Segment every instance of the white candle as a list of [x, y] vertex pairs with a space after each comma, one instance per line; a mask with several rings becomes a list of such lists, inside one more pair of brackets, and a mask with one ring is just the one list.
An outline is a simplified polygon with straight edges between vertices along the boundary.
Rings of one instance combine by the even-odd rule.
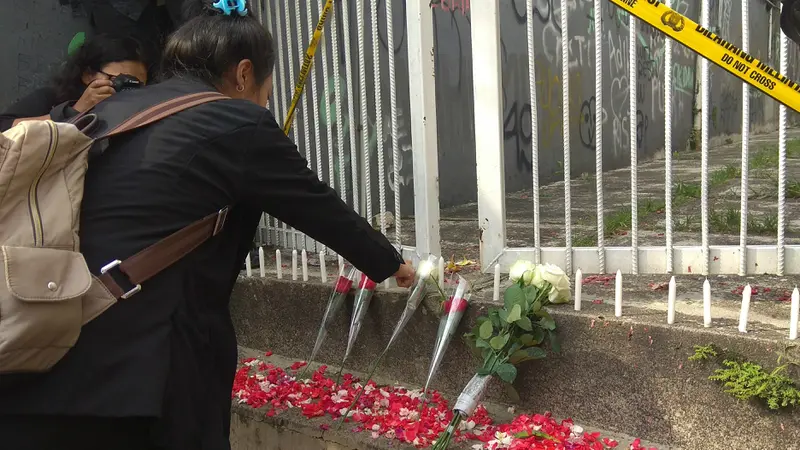
[[703, 286], [703, 299], [704, 321], [704, 327], [711, 327], [712, 323], [711, 310], [711, 290], [710, 283], [706, 277]]
[[796, 286], [791, 297], [790, 327], [789, 340], [796, 340], [798, 337], [798, 322], [800, 319], [799, 314], [800, 316], [800, 292]]
[[259, 247], [258, 252], [260, 277], [264, 278], [266, 276], [265, 269], [265, 256], [263, 247]]
[[575, 275], [575, 287], [574, 292], [575, 290], [574, 309], [576, 311], [581, 311], [582, 282], [582, 270], [578, 269]]
[[320, 251], [319, 255], [320, 265], [320, 275], [322, 283], [326, 283], [327, 281], [327, 273], [325, 257], [325, 253], [324, 251]]
[[438, 280], [440, 287], [445, 288], [444, 277], [445, 262], [443, 257], [440, 257], [438, 261]]
[[297, 268], [298, 262], [298, 254], [296, 249], [292, 251], [292, 263], [291, 261], [292, 266], [291, 270], [292, 276], [292, 280], [295, 281], [298, 279], [298, 272]]
[[493, 302], [499, 302], [500, 298], [500, 289], [501, 271], [501, 267], [499, 263], [495, 265], [494, 275], [493, 294]]
[[615, 287], [615, 317], [622, 317], [622, 275], [619, 269], [616, 274]]
[[676, 296], [676, 281], [673, 275], [669, 283], [668, 296], [668, 310], [667, 321], [670, 325], [674, 324], [675, 318]]
[[742, 333], [747, 333], [747, 325], [750, 302], [752, 290], [751, 286], [747, 284], [743, 292], [743, 296], [741, 308], [740, 313], [738, 330]]
[[306, 282], [308, 281], [308, 262], [307, 253], [305, 249], [303, 249], [301, 255], [301, 264], [303, 281]]
[[276, 266], [277, 278], [281, 280], [283, 276], [282, 269], [281, 253], [279, 249], [275, 251], [276, 262]]
[[251, 277], [252, 275], [252, 271], [250, 254], [248, 253], [246, 257], [245, 263], [246, 267], [246, 275], [247, 277]]

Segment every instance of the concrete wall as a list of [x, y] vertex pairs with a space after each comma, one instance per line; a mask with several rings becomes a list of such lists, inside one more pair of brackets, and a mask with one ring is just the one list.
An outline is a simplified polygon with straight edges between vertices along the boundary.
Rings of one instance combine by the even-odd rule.
[[[441, 203], [443, 207], [474, 201], [476, 197], [470, 11], [469, 0], [431, 0], [435, 31]], [[0, 71], [0, 105], [4, 105], [47, 80], [48, 69], [62, 58], [74, 33], [88, 28], [78, 0], [60, 0], [72, 6], [44, 0], [11, 0], [0, 13], [0, 28], [13, 37], [0, 48], [4, 70]], [[338, 42], [344, 140], [349, 142], [349, 121], [355, 121], [356, 137], [353, 142], [357, 157], [363, 162], [362, 128], [366, 126], [373, 177], [378, 172], [377, 155], [380, 142], [383, 146], [388, 207], [393, 209], [393, 175], [389, 97], [387, 29], [384, 0], [377, 0], [379, 13], [378, 36], [382, 61], [381, 85], [382, 111], [379, 118], [375, 113], [370, 20], [365, 21], [366, 65], [369, 123], [362, 125], [359, 94], [356, 1], [347, 1], [353, 86], [346, 84], [345, 38], [339, 21]], [[531, 181], [531, 108], [529, 91], [525, 0], [501, 0], [501, 11], [505, 142], [507, 191], [529, 188]], [[555, 181], [563, 177], [562, 86], [559, 0], [535, 0], [534, 11], [538, 126], [541, 183]], [[572, 175], [594, 171], [594, 45], [593, 1], [589, 0], [568, 0], [570, 65], [569, 122]], [[628, 16], [608, 1], [603, 6], [603, 64], [604, 170], [626, 166], [630, 160], [629, 111]], [[639, 23], [637, 43], [637, 151], [642, 159], [663, 151], [664, 129], [664, 38], [647, 25]], [[394, 30], [401, 200], [404, 214], [413, 214], [413, 182], [408, 90], [408, 72], [405, 0], [393, 0]], [[696, 57], [692, 52], [676, 44], [672, 68], [674, 86], [672, 131], [676, 150], [684, 147], [692, 134], [695, 93]], [[328, 178], [328, 147], [325, 130], [329, 119], [336, 129], [334, 79], [330, 65], [328, 80], [322, 80], [321, 65], [317, 64], [319, 113], [313, 118], [310, 84], [306, 92], [310, 141], [304, 141], [304, 111], [299, 108], [296, 122], [302, 151], [308, 147], [312, 158], [319, 149], [323, 158], [323, 180]], [[712, 69], [712, 136], [740, 132], [742, 83], [714, 65]], [[770, 15], [766, 0], [753, 0], [750, 6], [751, 54], [778, 66], [778, 13]], [[738, 46], [741, 42], [741, 0], [711, 0], [711, 28]], [[299, 72], [302, 50], [298, 48], [293, 25], [288, 37], [283, 12], [273, 7], [287, 5], [295, 22], [294, 2], [262, 1], [273, 6], [272, 27], [283, 49], [291, 41], [295, 77]], [[751, 89], [751, 123], [755, 130], [776, 127], [777, 103]], [[698, 21], [700, 2], [673, 0], [673, 8]], [[284, 60], [278, 59], [279, 85], [285, 93], [291, 88]], [[797, 46], [790, 44], [790, 75], [797, 79]], [[326, 25], [325, 42], [329, 60], [333, 60], [332, 25]], [[344, 167], [350, 181], [350, 147], [346, 144]], [[321, 143], [313, 144], [314, 121], [321, 127]], [[373, 200], [377, 211], [378, 182], [372, 182]], [[304, 6], [299, 17], [304, 27], [307, 22]], [[377, 135], [376, 119], [383, 124], [382, 136]], [[348, 106], [348, 89], [353, 95], [353, 109]], [[337, 156], [335, 183], [338, 188], [339, 161]], [[337, 14], [341, 19], [342, 2], [336, 2]], [[364, 2], [364, 14], [369, 14], [371, 2]], [[274, 22], [279, 11], [280, 25]]]
[[0, 109], [4, 108], [19, 97], [48, 82], [54, 68], [65, 57], [69, 43], [77, 32], [88, 30], [88, 20], [77, 0], [4, 0], [0, 6], [0, 34], [2, 41], [0, 48]]

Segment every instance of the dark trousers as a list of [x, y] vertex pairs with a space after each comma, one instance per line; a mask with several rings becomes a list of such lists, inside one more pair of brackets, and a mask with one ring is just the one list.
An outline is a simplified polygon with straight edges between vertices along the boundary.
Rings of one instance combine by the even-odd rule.
[[152, 442], [151, 433], [154, 419], [144, 418], [110, 418], [54, 416], [16, 416], [0, 415], [0, 448], [12, 450], [165, 450]]

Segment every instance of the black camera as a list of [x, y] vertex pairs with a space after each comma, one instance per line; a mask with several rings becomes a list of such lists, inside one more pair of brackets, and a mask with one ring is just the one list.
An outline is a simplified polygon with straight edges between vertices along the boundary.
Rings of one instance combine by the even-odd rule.
[[134, 90], [142, 87], [143, 83], [138, 79], [132, 75], [124, 74], [120, 74], [114, 78], [113, 83], [113, 87], [116, 92], [120, 92], [130, 90]]

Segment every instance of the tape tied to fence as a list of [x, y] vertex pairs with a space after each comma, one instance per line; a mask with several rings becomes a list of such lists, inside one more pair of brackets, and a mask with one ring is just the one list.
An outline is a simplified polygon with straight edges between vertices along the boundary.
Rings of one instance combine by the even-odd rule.
[[301, 97], [312, 66], [315, 54], [323, 33], [325, 22], [333, 7], [333, 0], [327, 0], [324, 6], [308, 47], [305, 54], [298, 79], [294, 89], [294, 93], [287, 113], [283, 128], [285, 135], [289, 134], [297, 106]]
[[608, 0], [668, 36], [778, 101], [796, 112], [800, 112], [800, 85], [731, 43], [668, 7], [659, 0]]

